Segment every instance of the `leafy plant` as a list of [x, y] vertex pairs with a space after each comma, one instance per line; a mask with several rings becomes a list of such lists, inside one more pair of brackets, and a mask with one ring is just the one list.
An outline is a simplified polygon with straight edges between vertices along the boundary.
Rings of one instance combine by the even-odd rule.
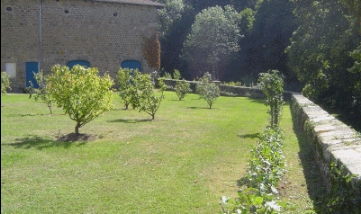
[[270, 110], [271, 121], [270, 122], [272, 127], [278, 126], [279, 124], [280, 115], [283, 102], [283, 80], [279, 73], [279, 71], [275, 70], [270, 70], [266, 73], [261, 73], [260, 79], [259, 77], [260, 86], [263, 92], [266, 96], [266, 105], [269, 105], [271, 109]]
[[47, 89], [56, 102], [58, 107], [62, 107], [66, 114], [68, 114], [70, 118], [76, 122], [75, 133], [79, 135], [79, 129], [89, 122], [96, 118], [104, 112], [108, 111], [112, 108], [113, 94], [110, 88], [113, 84], [113, 81], [107, 73], [102, 77], [98, 76], [98, 68], [86, 68], [78, 65], [74, 66], [71, 70], [66, 66], [55, 65], [52, 69], [52, 75], [48, 76]]
[[9, 89], [11, 89], [10, 85], [9, 76], [6, 72], [1, 72], [1, 95], [2, 97], [5, 93], [6, 95], [6, 90]]
[[151, 81], [149, 75], [142, 75], [140, 82], [139, 80], [141, 86], [141, 90], [139, 92], [138, 90], [139, 96], [139, 111], [143, 111], [152, 116], [152, 120], [156, 119], [155, 118], [155, 115], [159, 108], [161, 103], [162, 99], [164, 99], [164, 94], [163, 94], [166, 88], [166, 86], [161, 79], [158, 83], [160, 87], [161, 96], [156, 96], [154, 88], [154, 86]]
[[205, 99], [211, 109], [215, 101], [220, 95], [220, 90], [218, 86], [214, 83], [211, 82], [211, 73], [210, 75], [207, 71], [202, 78], [199, 81], [196, 87], [196, 91], [200, 96], [201, 99]]
[[331, 191], [328, 197], [326, 206], [325, 210], [329, 213], [349, 213], [360, 214], [361, 212], [360, 208], [361, 204], [361, 181], [358, 185], [360, 189], [358, 195], [352, 187], [351, 180], [357, 175], [352, 175], [343, 173], [345, 167], [336, 163], [338, 162], [331, 162], [330, 167]]
[[165, 72], [163, 77], [166, 79], [172, 79], [172, 77], [170, 73], [166, 72]]
[[[134, 86], [136, 79], [138, 75], [138, 70], [133, 70], [126, 68], [124, 69], [122, 68], [118, 70], [117, 75], [117, 82], [119, 86], [118, 91], [119, 91], [119, 95], [122, 99], [124, 101], [125, 109], [128, 109], [128, 107], [132, 102], [133, 97], [134, 93]], [[133, 102], [133, 107], [136, 106]]]
[[180, 70], [174, 69], [173, 74], [173, 79], [178, 80], [181, 78], [181, 75], [179, 71]]
[[42, 101], [46, 104], [49, 109], [51, 115], [52, 113], [52, 105], [54, 101], [54, 99], [49, 92], [47, 86], [46, 88], [47, 82], [45, 76], [42, 71], [40, 71], [37, 73], [33, 72], [35, 79], [37, 82], [40, 88], [34, 89], [35, 96], [34, 97], [35, 101], [41, 100]]
[[276, 213], [280, 212], [281, 207], [285, 205], [276, 201], [276, 196], [278, 192], [277, 188], [278, 182], [286, 171], [284, 161], [284, 157], [282, 153], [282, 149], [283, 145], [282, 140], [282, 131], [277, 127], [274, 128], [268, 127], [263, 133], [257, 146], [251, 150], [251, 158], [249, 161], [249, 169], [246, 176], [242, 180], [243, 190], [241, 189], [238, 193], [238, 197], [234, 200], [224, 196], [221, 204], [224, 213]]
[[193, 91], [190, 88], [190, 83], [189, 83], [184, 80], [180, 81], [177, 81], [175, 87], [175, 91], [179, 99], [180, 100], [181, 100], [185, 97], [186, 93], [191, 92]]

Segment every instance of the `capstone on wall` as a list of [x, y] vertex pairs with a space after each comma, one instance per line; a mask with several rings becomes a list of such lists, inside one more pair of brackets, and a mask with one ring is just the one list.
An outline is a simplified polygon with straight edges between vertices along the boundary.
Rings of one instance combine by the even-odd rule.
[[16, 63], [16, 77], [11, 79], [13, 88], [24, 89], [26, 84], [25, 66], [26, 62], [38, 62], [40, 67], [45, 73], [49, 73], [53, 65], [58, 64], [66, 65], [70, 60], [84, 60], [89, 61], [91, 67], [98, 67], [101, 74], [108, 72], [114, 79], [122, 61], [135, 60], [140, 62], [144, 72], [153, 71], [147, 65], [143, 57], [142, 46], [145, 38], [149, 38], [157, 32], [157, 8], [154, 6], [113, 2], [104, 2], [85, 0], [1, 0], [1, 70], [5, 71], [5, 63]]

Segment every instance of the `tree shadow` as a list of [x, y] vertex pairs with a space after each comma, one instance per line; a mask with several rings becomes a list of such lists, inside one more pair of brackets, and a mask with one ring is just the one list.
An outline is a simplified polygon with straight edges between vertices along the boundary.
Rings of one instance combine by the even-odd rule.
[[250, 134], [238, 135], [238, 137], [243, 138], [247, 138], [256, 139], [254, 138], [260, 139], [260, 135], [262, 135], [258, 132], [256, 133]]
[[186, 107], [189, 109], [207, 109], [211, 110], [214, 109], [218, 109], [216, 108], [215, 108], [211, 107], [213, 108], [205, 107]]
[[6, 116], [9, 117], [26, 117], [41, 116], [61, 116], [66, 114], [52, 114], [48, 113], [50, 114], [10, 114]]
[[113, 123], [119, 122], [128, 123], [132, 123], [147, 122], [151, 122], [154, 120], [150, 119], [118, 119], [114, 120], [110, 120], [107, 122], [115, 122]]
[[72, 146], [81, 146], [87, 143], [85, 142], [66, 142], [54, 140], [49, 139], [34, 135], [29, 135], [28, 137], [20, 138], [16, 138], [14, 142], [10, 143], [1, 143], [2, 146], [11, 146], [15, 148], [22, 149], [29, 149], [34, 148], [40, 150], [56, 147], [67, 149], [71, 147]]

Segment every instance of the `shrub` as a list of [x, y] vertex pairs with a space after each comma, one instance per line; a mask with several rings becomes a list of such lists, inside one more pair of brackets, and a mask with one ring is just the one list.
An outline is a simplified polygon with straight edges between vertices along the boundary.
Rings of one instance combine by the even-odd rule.
[[260, 79], [259, 77], [260, 86], [263, 92], [266, 96], [266, 105], [269, 105], [271, 109], [270, 110], [271, 121], [270, 122], [272, 127], [278, 126], [283, 102], [283, 80], [279, 73], [279, 71], [275, 70], [270, 70], [266, 73], [261, 73]]
[[179, 71], [180, 70], [174, 69], [173, 75], [173, 79], [178, 80], [181, 78], [181, 75]]
[[49, 75], [47, 87], [51, 96], [55, 99], [58, 107], [62, 107], [66, 114], [68, 114], [70, 118], [76, 122], [75, 133], [79, 135], [79, 128], [80, 128], [100, 115], [104, 112], [109, 110], [112, 108], [113, 94], [110, 88], [113, 84], [113, 81], [107, 73], [102, 77], [98, 76], [98, 68], [86, 68], [78, 65], [74, 66], [71, 70], [66, 66], [55, 65], [52, 69], [52, 75]]
[[162, 80], [158, 80], [160, 81], [158, 83], [160, 88], [161, 94], [160, 96], [156, 96], [154, 86], [149, 75], [143, 74], [145, 75], [140, 75], [137, 81], [138, 89], [137, 87], [136, 94], [136, 98], [138, 99], [139, 105], [139, 111], [143, 111], [152, 116], [152, 120], [156, 119], [155, 118], [155, 115], [159, 108], [161, 103], [162, 99], [164, 99], [164, 94], [163, 94], [166, 87]]
[[186, 93], [191, 92], [193, 91], [190, 88], [190, 83], [189, 83], [184, 80], [180, 81], [177, 81], [175, 87], [175, 91], [179, 99], [180, 100], [181, 100], [185, 97]]
[[8, 89], [12, 89], [10, 87], [9, 75], [5, 72], [1, 72], [1, 96], [5, 94], [6, 94], [6, 90]]
[[211, 83], [211, 76], [207, 71], [204, 75], [199, 81], [196, 88], [196, 92], [199, 94], [201, 99], [205, 99], [210, 107], [211, 109], [216, 99], [220, 96], [220, 92], [219, 88], [215, 83]]
[[[132, 70], [127, 68], [123, 69], [122, 68], [118, 70], [117, 75], [117, 82], [119, 86], [118, 91], [119, 91], [119, 95], [124, 102], [125, 108], [126, 109], [128, 109], [128, 106], [132, 103], [132, 99], [134, 94], [134, 86], [136, 79], [138, 75], [138, 70]], [[138, 106], [133, 103], [133, 107]]]
[[281, 208], [284, 204], [280, 203], [275, 200], [278, 193], [276, 187], [278, 183], [285, 171], [284, 157], [282, 153], [282, 149], [283, 145], [282, 140], [282, 132], [278, 127], [274, 128], [268, 127], [263, 133], [257, 146], [251, 150], [251, 158], [249, 161], [249, 169], [247, 175], [242, 180], [242, 188], [238, 193], [238, 198], [232, 199], [222, 195], [221, 205], [224, 213], [279, 213]]

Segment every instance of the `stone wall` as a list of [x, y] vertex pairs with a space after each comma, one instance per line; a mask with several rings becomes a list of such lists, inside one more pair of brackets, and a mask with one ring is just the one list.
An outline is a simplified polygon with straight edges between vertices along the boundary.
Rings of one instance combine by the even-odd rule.
[[2, 0], [1, 5], [1, 70], [4, 71], [4, 63], [16, 63], [17, 70], [16, 78], [11, 80], [13, 87], [25, 87], [25, 62], [39, 62], [41, 69], [48, 73], [54, 64], [65, 64], [70, 60], [86, 60], [90, 62], [91, 67], [98, 67], [101, 74], [108, 71], [114, 79], [116, 72], [119, 68], [122, 61], [127, 60], [135, 60], [140, 61], [144, 72], [151, 71], [143, 58], [142, 45], [144, 37], [148, 38], [157, 32], [157, 10], [155, 6], [109, 2], [77, 0]]
[[301, 95], [296, 93], [292, 93], [291, 104], [291, 108], [294, 125], [300, 128], [304, 132], [307, 137], [309, 145], [313, 147], [316, 155], [317, 162], [323, 173], [325, 181], [329, 184], [329, 171], [330, 163], [336, 161], [341, 165], [344, 166], [344, 174], [348, 173], [356, 176], [351, 183], [356, 194], [361, 195], [361, 135], [354, 130], [341, 122], [320, 107]]

